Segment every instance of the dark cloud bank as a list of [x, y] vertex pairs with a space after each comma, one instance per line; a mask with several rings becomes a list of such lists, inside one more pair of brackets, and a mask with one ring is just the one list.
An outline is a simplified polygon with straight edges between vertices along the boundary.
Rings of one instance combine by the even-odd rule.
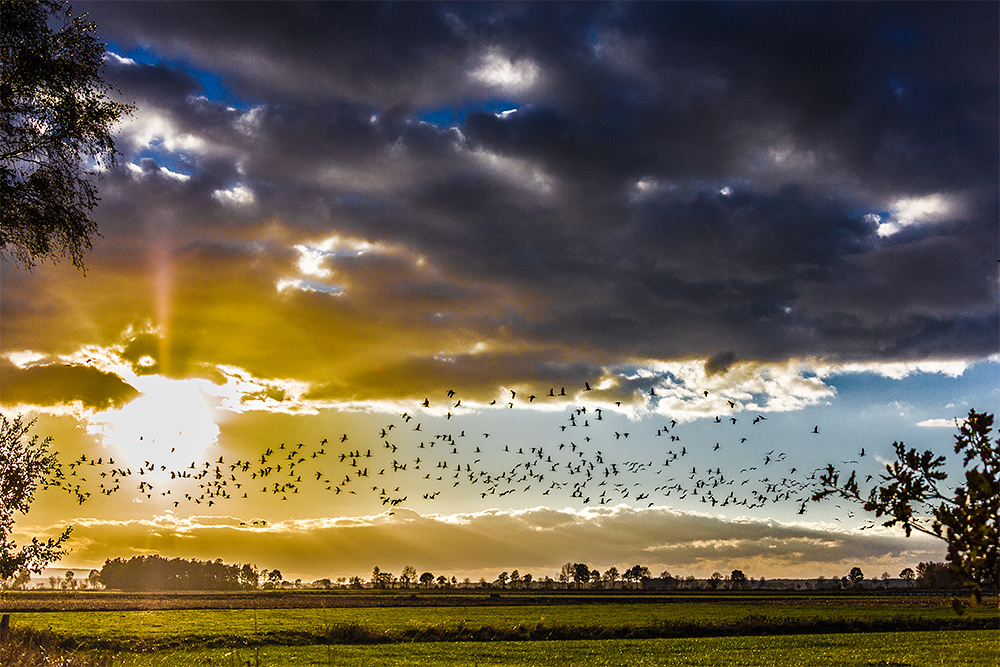
[[[158, 63], [130, 65], [109, 61], [109, 74], [128, 97], [204, 143], [197, 151], [128, 146], [126, 159], [191, 175], [186, 183], [111, 173], [101, 214], [105, 236], [123, 235], [154, 206], [169, 206], [191, 245], [210, 244], [276, 218], [306, 239], [338, 234], [404, 245], [442, 269], [442, 281], [404, 286], [444, 310], [450, 285], [493, 285], [515, 304], [501, 313], [458, 308], [456, 326], [511, 335], [547, 348], [597, 351], [601, 359], [714, 357], [720, 369], [738, 359], [775, 359], [811, 355], [846, 361], [952, 358], [979, 359], [994, 353], [1000, 339], [996, 271], [998, 244], [998, 6], [994, 3], [456, 3], [239, 3], [79, 3], [100, 26], [100, 36], [126, 54], [140, 47]], [[237, 182], [254, 191], [253, 208], [223, 207], [212, 194]], [[207, 80], [219, 81], [224, 92], [197, 98]], [[238, 255], [252, 251], [237, 245], [224, 250]]]

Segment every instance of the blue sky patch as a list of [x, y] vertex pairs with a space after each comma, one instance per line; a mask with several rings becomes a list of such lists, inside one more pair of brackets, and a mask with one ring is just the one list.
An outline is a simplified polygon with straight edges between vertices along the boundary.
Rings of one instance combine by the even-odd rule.
[[132, 49], [125, 49], [112, 41], [107, 44], [108, 50], [122, 57], [131, 59], [137, 63], [152, 66], [163, 66], [180, 70], [194, 78], [201, 85], [203, 94], [208, 100], [242, 109], [250, 109], [253, 104], [238, 97], [233, 91], [232, 87], [225, 84], [223, 75], [193, 66], [187, 61], [180, 59], [170, 59], [161, 57], [148, 47], [143, 45]]
[[498, 114], [519, 109], [520, 105], [507, 100], [481, 100], [479, 101], [470, 101], [461, 106], [447, 106], [435, 109], [426, 109], [417, 112], [416, 116], [418, 120], [442, 127], [452, 127], [464, 124], [467, 115], [476, 112], [482, 112]]

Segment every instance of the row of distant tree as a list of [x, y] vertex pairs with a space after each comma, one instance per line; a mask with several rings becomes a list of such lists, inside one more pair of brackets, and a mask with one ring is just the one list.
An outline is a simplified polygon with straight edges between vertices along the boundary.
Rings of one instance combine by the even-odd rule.
[[[376, 566], [368, 584], [361, 577], [341, 578], [334, 582], [328, 579], [319, 580], [312, 586], [328, 588], [337, 587], [390, 589], [395, 588], [467, 588], [512, 589], [543, 588], [582, 589], [653, 588], [664, 590], [746, 590], [766, 587], [767, 583], [763, 577], [755, 580], [740, 569], [734, 569], [727, 576], [715, 571], [708, 579], [700, 579], [693, 576], [675, 576], [666, 570], [654, 578], [647, 566], [635, 565], [621, 572], [613, 566], [602, 572], [583, 563], [565, 563], [555, 578], [547, 576], [536, 578], [530, 573], [522, 574], [517, 570], [501, 572], [492, 582], [484, 577], [474, 582], [467, 578], [460, 582], [456, 578], [425, 572], [418, 576], [415, 567], [406, 566], [398, 577]], [[959, 582], [948, 563], [921, 562], [916, 569], [905, 567], [895, 579], [902, 580], [904, 586], [931, 589], [953, 589]], [[844, 589], [886, 586], [888, 581], [895, 578], [887, 572], [874, 579], [867, 579], [860, 567], [853, 567], [846, 576], [820, 577], [809, 581], [818, 589]]]
[[[406, 565], [398, 577], [392, 573], [375, 566], [369, 583], [370, 587], [380, 589], [421, 587], [426, 588], [474, 587], [508, 589], [528, 588], [583, 587], [595, 586], [603, 582], [610, 582], [612, 588], [618, 582], [634, 587], [638, 586], [642, 579], [651, 576], [648, 567], [636, 565], [621, 573], [613, 566], [603, 573], [584, 564], [568, 563], [563, 566], [555, 579], [549, 576], [536, 578], [530, 573], [521, 573], [517, 570], [503, 571], [492, 581], [482, 578], [476, 583], [467, 578], [460, 582], [457, 578], [425, 572], [419, 575], [414, 567]], [[349, 587], [360, 588], [366, 585], [360, 577], [352, 577], [346, 582]]]
[[[654, 579], [647, 566], [635, 565], [621, 572], [614, 566], [602, 572], [582, 563], [566, 563], [555, 578], [548, 576], [536, 578], [530, 573], [521, 573], [517, 570], [501, 572], [492, 582], [484, 577], [476, 581], [428, 572], [419, 573], [413, 566], [406, 566], [398, 576], [376, 566], [368, 582], [359, 576], [322, 579], [306, 584], [300, 580], [285, 581], [279, 570], [258, 570], [254, 565], [228, 565], [219, 560], [211, 561], [169, 559], [154, 555], [108, 560], [100, 570], [91, 570], [85, 578], [68, 569], [63, 577], [49, 576], [48, 587], [54, 590], [90, 590], [107, 589], [134, 592], [145, 591], [196, 590], [221, 591], [253, 590], [285, 588], [424, 589], [470, 588], [491, 589], [583, 589], [654, 588], [662, 590], [745, 590], [765, 588], [768, 584], [763, 577], [754, 581], [738, 568], [725, 576], [716, 571], [707, 579], [674, 576], [665, 571]], [[898, 578], [907, 587], [942, 590], [955, 588], [958, 581], [947, 563], [921, 562], [915, 569], [907, 567], [900, 572]], [[886, 571], [878, 578], [867, 580], [860, 567], [855, 567], [844, 577], [819, 577], [811, 582], [814, 587], [821, 589], [852, 589], [885, 585], [891, 577]], [[25, 573], [2, 583], [3, 588], [17, 590], [29, 587], [30, 577]], [[36, 588], [46, 588], [43, 581]]]
[[[86, 577], [79, 577], [75, 571], [68, 569], [63, 577], [49, 576], [47, 581], [50, 589], [75, 590], [99, 589], [104, 587], [100, 581], [99, 570], [91, 569]], [[32, 578], [30, 570], [20, 570], [16, 575], [5, 580], [0, 578], [0, 587], [4, 590], [22, 590], [28, 587]], [[45, 588], [45, 583], [37, 583], [36, 587]]]

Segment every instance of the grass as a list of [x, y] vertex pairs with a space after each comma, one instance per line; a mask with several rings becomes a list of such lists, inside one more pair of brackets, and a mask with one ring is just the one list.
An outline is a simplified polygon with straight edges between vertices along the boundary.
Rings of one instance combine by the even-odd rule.
[[378, 645], [267, 647], [258, 649], [208, 649], [196, 651], [175, 650], [117, 656], [115, 667], [152, 667], [257, 665], [310, 665], [334, 667], [376, 664], [385, 667], [398, 667], [411, 665], [452, 667], [489, 665], [503, 666], [564, 667], [569, 664], [583, 664], [594, 667], [659, 666], [715, 667], [729, 665], [744, 667], [782, 667], [796, 665], [834, 665], [846, 667], [979, 667], [994, 663], [999, 648], [997, 631], [871, 633], [758, 637], [715, 637], [711, 638], [538, 642], [438, 642]]
[[689, 600], [683, 602], [496, 606], [278, 609], [29, 612], [16, 614], [17, 625], [63, 637], [65, 646], [113, 650], [152, 649], [194, 644], [203, 647], [266, 644], [374, 643], [428, 641], [591, 639], [613, 639], [750, 634], [793, 634], [837, 632], [997, 628], [1000, 618], [995, 607], [979, 606], [957, 617], [945, 599], [925, 601], [897, 600], [892, 604], [857, 601], [851, 604], [827, 603], [820, 597], [807, 604], [770, 599], [765, 606], [757, 602]]
[[0, 665], [7, 667], [109, 667], [112, 663], [112, 656], [105, 654], [99, 654], [93, 651], [68, 651], [59, 647], [62, 638], [43, 632], [36, 632], [29, 629], [14, 629], [0, 646]]
[[[592, 665], [778, 665], [823, 664], [874, 667], [990, 664], [997, 654], [1000, 617], [995, 601], [956, 615], [946, 597], [754, 595], [716, 596], [460, 596], [410, 595], [144, 596], [105, 594], [88, 598], [91, 606], [104, 611], [84, 611], [86, 600], [63, 598], [74, 611], [13, 611], [27, 608], [48, 608], [60, 598], [5, 599], [0, 607], [13, 612], [14, 626], [23, 645], [35, 644], [37, 659], [0, 660], [0, 665], [57, 665], [62, 655], [74, 666], [243, 665], [434, 664], [564, 665], [569, 662]], [[172, 608], [136, 609], [143, 602]], [[185, 607], [230, 606], [251, 608], [174, 608]]]

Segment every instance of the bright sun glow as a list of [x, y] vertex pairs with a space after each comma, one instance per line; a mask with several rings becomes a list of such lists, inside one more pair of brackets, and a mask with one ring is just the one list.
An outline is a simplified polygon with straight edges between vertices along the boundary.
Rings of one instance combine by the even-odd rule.
[[142, 395], [121, 408], [97, 413], [92, 418], [88, 431], [100, 437], [106, 446], [114, 446], [133, 464], [140, 464], [145, 460], [169, 461], [178, 465], [186, 465], [201, 458], [205, 449], [217, 442], [219, 431], [204, 387], [209, 384], [203, 380], [180, 380], [154, 376], [140, 376], [134, 383]]

